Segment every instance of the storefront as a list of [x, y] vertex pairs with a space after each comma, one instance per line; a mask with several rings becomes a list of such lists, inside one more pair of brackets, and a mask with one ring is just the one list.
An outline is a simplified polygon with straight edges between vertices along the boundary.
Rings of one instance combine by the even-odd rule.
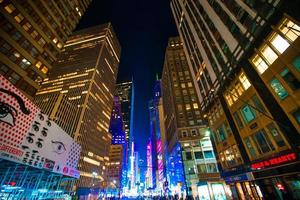
[[256, 182], [260, 187], [265, 199], [276, 199], [280, 200], [289, 199], [300, 199], [300, 162], [298, 157], [296, 153], [288, 153], [273, 158], [271, 159], [265, 160], [252, 164], [252, 168], [254, 177]]
[[199, 199], [202, 200], [226, 200], [227, 198], [225, 186], [226, 185], [222, 182], [199, 182], [197, 186], [197, 190]]
[[262, 199], [262, 193], [258, 185], [254, 182], [254, 178], [252, 173], [250, 172], [246, 173], [245, 173], [234, 176], [228, 177], [225, 179], [227, 184], [230, 186], [231, 191], [232, 195], [232, 199], [236, 199], [245, 200], [250, 198], [251, 199]]

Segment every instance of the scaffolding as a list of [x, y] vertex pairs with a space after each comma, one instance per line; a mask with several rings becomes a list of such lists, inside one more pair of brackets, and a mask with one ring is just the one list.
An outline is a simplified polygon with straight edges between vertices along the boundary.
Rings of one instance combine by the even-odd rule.
[[76, 179], [71, 177], [64, 176], [64, 175], [51, 172], [44, 169], [39, 169], [35, 168], [25, 165], [12, 162], [5, 160], [0, 159], [0, 200], [28, 200], [51, 199], [70, 199], [73, 189], [74, 184]]

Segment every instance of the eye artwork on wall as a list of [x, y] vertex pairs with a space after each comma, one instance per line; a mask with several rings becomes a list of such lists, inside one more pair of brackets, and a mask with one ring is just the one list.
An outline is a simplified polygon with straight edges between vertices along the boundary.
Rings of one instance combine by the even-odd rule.
[[79, 176], [79, 172], [77, 168], [81, 147], [74, 140], [46, 115], [27, 98], [20, 91], [1, 75], [0, 76], [0, 158], [3, 159], [28, 165], [37, 168], [44, 169], [55, 172], [78, 178]]

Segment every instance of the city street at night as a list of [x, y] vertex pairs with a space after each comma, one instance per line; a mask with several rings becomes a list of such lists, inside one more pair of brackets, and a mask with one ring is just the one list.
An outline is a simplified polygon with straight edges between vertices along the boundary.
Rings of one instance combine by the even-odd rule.
[[0, 200], [178, 200], [300, 200], [300, 0], [113, 0], [0, 0]]

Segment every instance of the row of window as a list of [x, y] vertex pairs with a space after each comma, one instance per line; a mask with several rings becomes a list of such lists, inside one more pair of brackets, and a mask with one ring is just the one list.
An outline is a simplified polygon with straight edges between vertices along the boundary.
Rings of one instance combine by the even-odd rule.
[[240, 96], [242, 96], [242, 95], [251, 85], [250, 81], [248, 79], [244, 73], [243, 72], [238, 76], [238, 80], [234, 83], [232, 87], [230, 87], [224, 95], [228, 105], [231, 106], [237, 101]]

